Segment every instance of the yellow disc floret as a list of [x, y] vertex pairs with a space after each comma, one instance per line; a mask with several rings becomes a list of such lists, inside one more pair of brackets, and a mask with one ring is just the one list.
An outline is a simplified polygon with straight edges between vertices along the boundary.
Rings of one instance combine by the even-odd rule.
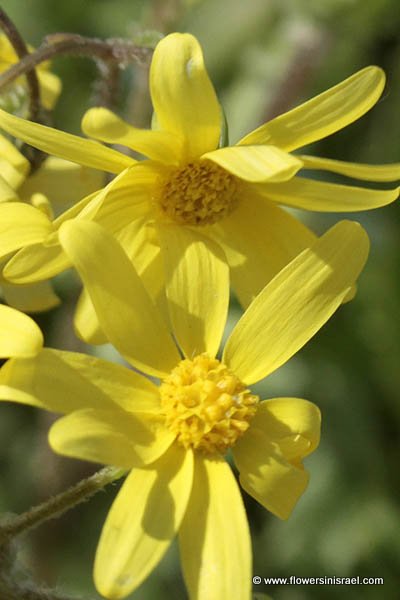
[[250, 420], [254, 416], [259, 398], [251, 393], [241, 381], [220, 361], [205, 354], [200, 354], [192, 360], [186, 359], [181, 361], [165, 379], [160, 387], [161, 404], [166, 416], [166, 426], [177, 435], [177, 441], [186, 448], [200, 450], [208, 454], [225, 453], [248, 428]]
[[158, 203], [163, 214], [180, 224], [191, 225], [202, 225], [213, 224], [229, 214], [234, 207], [234, 200], [237, 183], [232, 175], [214, 163], [206, 160], [189, 163], [183, 168], [175, 170], [161, 186]]

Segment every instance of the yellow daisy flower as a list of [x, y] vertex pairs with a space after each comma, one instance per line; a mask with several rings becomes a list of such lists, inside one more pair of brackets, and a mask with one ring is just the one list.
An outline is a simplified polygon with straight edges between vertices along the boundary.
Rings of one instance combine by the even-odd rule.
[[[242, 304], [246, 306], [271, 278], [296, 255], [315, 241], [314, 234], [279, 205], [319, 211], [353, 211], [370, 209], [390, 203], [398, 197], [398, 190], [374, 190], [313, 180], [296, 175], [301, 168], [327, 170], [363, 180], [390, 181], [400, 179], [400, 164], [375, 166], [355, 164], [309, 156], [294, 156], [292, 151], [336, 132], [359, 118], [377, 102], [384, 88], [385, 76], [381, 69], [373, 66], [365, 68], [327, 91], [263, 125], [243, 138], [235, 146], [219, 147], [222, 127], [221, 108], [205, 68], [200, 46], [192, 35], [175, 33], [162, 39], [155, 49], [150, 71], [150, 89], [155, 114], [153, 130], [136, 129], [104, 108], [91, 109], [84, 115], [82, 126], [86, 134], [108, 143], [122, 144], [149, 158], [139, 162], [92, 140], [87, 140], [22, 120], [0, 110], [0, 126], [10, 133], [45, 151], [78, 163], [114, 173], [125, 171], [104, 196], [104, 203], [95, 217], [110, 222], [110, 228], [122, 230], [134, 222], [147, 226], [148, 238], [163, 251], [171, 244], [182, 245], [181, 236], [189, 240], [199, 232], [209, 240], [223, 247], [231, 270], [231, 283]], [[43, 276], [43, 266], [46, 256], [55, 271], [53, 244], [48, 253], [38, 247], [24, 248], [6, 267], [3, 274], [12, 281], [23, 283]], [[137, 226], [125, 244], [130, 256], [135, 253], [128, 246], [134, 244]], [[156, 264], [157, 278], [162, 280], [164, 275]], [[59, 268], [66, 262], [60, 259]]]
[[[267, 509], [286, 520], [307, 485], [308, 475], [301, 462], [319, 444], [320, 414], [317, 407], [304, 399], [282, 398], [261, 401], [248, 387], [267, 376], [290, 358], [320, 329], [342, 302], [354, 284], [367, 258], [369, 243], [365, 232], [357, 223], [342, 221], [297, 257], [265, 287], [248, 308], [228, 338], [221, 359], [216, 358], [226, 320], [228, 304], [228, 268], [221, 252], [211, 253], [201, 239], [195, 241], [183, 256], [171, 249], [171, 262], [180, 257], [168, 281], [167, 293], [174, 338], [146, 292], [141, 281], [119, 244], [105, 229], [93, 222], [71, 221], [60, 227], [60, 241], [87, 287], [103, 329], [110, 340], [134, 368], [161, 379], [159, 387], [135, 371], [90, 356], [46, 349], [33, 359], [11, 359], [0, 371], [0, 397], [67, 414], [52, 427], [49, 438], [52, 448], [63, 454], [131, 470], [106, 519], [96, 554], [94, 573], [96, 585], [102, 595], [111, 599], [123, 598], [142, 582], [162, 558], [175, 535], [179, 535], [183, 571], [190, 598], [200, 600], [251, 599], [251, 548], [247, 521], [239, 488], [224, 455], [231, 449], [242, 487]], [[201, 285], [205, 275], [212, 285]]]

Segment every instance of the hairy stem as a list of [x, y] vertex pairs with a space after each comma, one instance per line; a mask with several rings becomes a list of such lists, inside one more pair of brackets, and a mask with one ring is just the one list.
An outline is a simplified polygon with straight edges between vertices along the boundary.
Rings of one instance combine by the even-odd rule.
[[16, 536], [31, 529], [36, 527], [46, 521], [58, 517], [78, 504], [87, 500], [96, 493], [108, 484], [121, 477], [126, 471], [112, 467], [106, 467], [89, 477], [81, 481], [67, 490], [51, 498], [26, 512], [11, 519], [7, 522], [0, 525], [0, 545], [8, 542]]
[[125, 67], [132, 62], [143, 63], [147, 62], [152, 53], [152, 49], [148, 47], [139, 47], [133, 43], [118, 39], [101, 40], [96, 38], [90, 38], [70, 33], [49, 34], [38, 49], [22, 58], [20, 62], [14, 65], [0, 75], [0, 88], [8, 84], [21, 75], [26, 73], [39, 64], [60, 55], [84, 56], [107, 63], [112, 62], [121, 67]]

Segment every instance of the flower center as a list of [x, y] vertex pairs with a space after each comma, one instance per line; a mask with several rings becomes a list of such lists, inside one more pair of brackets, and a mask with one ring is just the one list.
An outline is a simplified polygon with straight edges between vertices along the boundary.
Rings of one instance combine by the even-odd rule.
[[256, 411], [256, 405], [259, 400], [258, 396], [252, 395], [246, 387], [223, 363], [202, 353], [192, 360], [186, 359], [181, 361], [165, 379], [160, 387], [161, 403], [166, 415], [166, 426], [177, 435], [177, 441], [186, 448], [200, 450], [208, 454], [225, 453], [249, 427], [249, 423]]
[[234, 198], [237, 185], [234, 177], [222, 168], [209, 161], [191, 162], [184, 167], [176, 170], [161, 187], [159, 200], [159, 204], [163, 213], [179, 224], [192, 225], [202, 225], [213, 224], [229, 214], [234, 207]]

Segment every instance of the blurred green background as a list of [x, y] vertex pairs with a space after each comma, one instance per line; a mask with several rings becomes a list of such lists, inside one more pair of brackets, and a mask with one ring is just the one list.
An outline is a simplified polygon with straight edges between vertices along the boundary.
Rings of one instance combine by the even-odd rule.
[[[355, 300], [342, 308], [302, 352], [258, 388], [263, 397], [293, 395], [309, 399], [319, 405], [323, 414], [322, 440], [318, 451], [305, 462], [311, 473], [311, 484], [287, 523], [277, 520], [249, 497], [245, 498], [251, 525], [254, 556], [254, 574], [267, 577], [336, 576], [384, 577], [385, 586], [258, 586], [255, 592], [268, 594], [275, 600], [305, 600], [311, 598], [398, 598], [400, 578], [399, 440], [400, 422], [400, 209], [396, 205], [363, 214], [345, 215], [363, 222], [372, 240], [372, 252]], [[321, 156], [373, 163], [400, 162], [400, 14], [398, 0], [207, 0], [187, 1], [103, 0], [55, 2], [51, 0], [19, 2], [8, 0], [1, 3], [28, 41], [37, 46], [45, 34], [69, 31], [97, 37], [133, 37], [143, 29], [190, 31], [198, 37], [203, 46], [208, 68], [227, 115], [231, 141], [268, 119], [336, 83], [370, 63], [383, 66], [389, 79], [383, 97], [368, 115], [346, 129], [313, 146], [312, 152]], [[0, 511], [20, 512], [93, 471], [92, 466], [52, 455], [45, 436], [52, 417], [26, 407], [2, 404], [0, 424]], [[20, 540], [21, 579], [31, 570], [38, 580], [85, 599], [97, 598], [91, 579], [92, 561], [101, 525], [119, 485], [112, 486], [89, 502]], [[93, 99], [96, 71], [91, 61], [81, 58], [58, 58], [53, 68], [64, 80], [64, 90], [55, 114], [55, 124], [63, 129], [78, 133], [80, 118]], [[80, 351], [84, 346], [73, 337], [70, 318], [77, 293], [77, 280], [66, 276], [58, 279], [58, 288], [65, 301], [62, 307], [38, 319], [46, 331], [47, 345]], [[184, 599], [186, 595], [180, 572], [177, 549], [174, 545], [157, 569], [130, 598], [137, 600]], [[118, 111], [137, 125], [147, 125], [151, 111], [146, 98], [146, 70], [135, 67], [124, 72]], [[320, 233], [344, 215], [301, 214]], [[231, 323], [237, 318], [239, 309], [233, 305]]]

